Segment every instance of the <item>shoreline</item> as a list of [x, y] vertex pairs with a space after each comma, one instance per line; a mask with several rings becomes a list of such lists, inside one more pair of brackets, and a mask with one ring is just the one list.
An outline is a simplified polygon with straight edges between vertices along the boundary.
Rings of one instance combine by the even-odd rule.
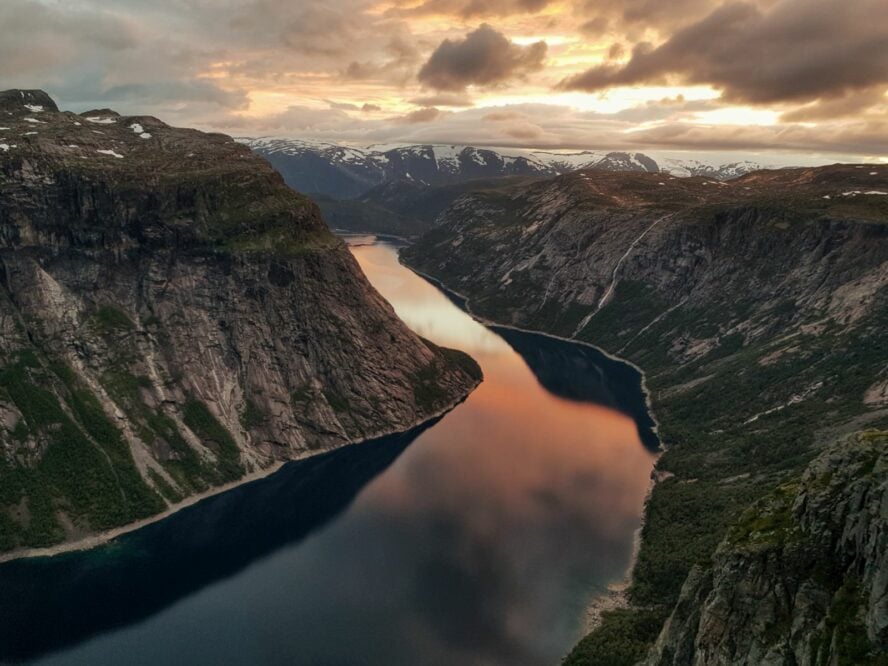
[[44, 547], [19, 549], [0, 554], [0, 565], [19, 560], [52, 557], [69, 553], [88, 551], [108, 544], [120, 537], [162, 521], [185, 509], [198, 504], [203, 501], [237, 488], [269, 477], [281, 470], [287, 464], [322, 455], [351, 446], [357, 446], [384, 437], [407, 432], [445, 415], [463, 403], [483, 381], [483, 378], [471, 384], [465, 393], [443, 408], [423, 417], [406, 426], [383, 430], [355, 440], [351, 440], [339, 446], [313, 451], [306, 451], [288, 460], [276, 461], [269, 466], [249, 473], [237, 480], [218, 486], [188, 497], [177, 503], [169, 506], [165, 511], [131, 523], [85, 536], [77, 540]]
[[469, 297], [447, 286], [440, 280], [414, 267], [403, 261], [399, 252], [398, 257], [400, 263], [411, 271], [429, 281], [446, 293], [452, 294], [463, 301], [463, 307], [470, 316], [482, 325], [538, 335], [563, 342], [570, 343], [591, 348], [612, 360], [628, 365], [639, 373], [641, 389], [645, 399], [645, 404], [649, 415], [653, 423], [652, 430], [657, 437], [660, 451], [665, 453], [666, 447], [659, 436], [659, 423], [654, 410], [651, 393], [647, 386], [647, 379], [645, 371], [639, 366], [630, 360], [622, 358], [594, 344], [538, 330], [524, 328], [508, 324], [500, 323], [478, 314], [472, 310]]
[[[639, 372], [641, 389], [645, 397], [645, 404], [653, 424], [651, 429], [657, 437], [659, 449], [651, 469], [649, 486], [642, 506], [646, 508], [655, 487], [659, 480], [656, 470], [656, 462], [667, 448], [659, 435], [659, 424], [653, 406], [652, 397], [647, 385], [645, 371], [633, 362], [615, 355], [593, 344], [541, 331], [499, 323], [477, 314], [472, 310], [469, 297], [447, 286], [440, 280], [406, 263], [398, 252], [398, 258], [400, 263], [411, 271], [427, 280], [443, 291], [460, 299], [465, 310], [471, 317], [483, 325], [539, 335], [564, 342], [576, 344], [592, 348], [612, 360], [624, 363]], [[627, 592], [633, 580], [632, 575], [642, 543], [641, 535], [645, 522], [645, 513], [643, 509], [640, 523], [633, 535], [632, 553], [623, 578], [608, 585], [605, 592], [593, 595], [587, 603], [581, 620], [583, 635], [587, 635], [600, 626], [603, 612], [631, 607]]]

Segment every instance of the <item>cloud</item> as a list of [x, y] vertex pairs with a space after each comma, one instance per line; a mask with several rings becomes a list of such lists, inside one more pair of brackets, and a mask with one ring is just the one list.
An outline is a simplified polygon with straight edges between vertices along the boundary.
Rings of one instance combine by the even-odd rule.
[[468, 85], [487, 86], [503, 83], [511, 79], [542, 69], [547, 49], [546, 43], [541, 41], [525, 46], [515, 44], [488, 24], [483, 24], [463, 39], [457, 40], [445, 39], [432, 54], [418, 74], [418, 80], [430, 88], [447, 91], [463, 91]]
[[823, 100], [796, 108], [781, 115], [781, 121], [786, 122], [807, 122], [861, 115], [872, 109], [879, 107], [884, 116], [888, 118], [888, 99], [882, 86], [849, 93], [841, 97]]
[[393, 15], [400, 16], [435, 15], [451, 15], [460, 17], [464, 19], [534, 13], [540, 12], [553, 2], [549, 0], [426, 0], [417, 5], [411, 0], [405, 0], [389, 12]]
[[510, 124], [503, 128], [501, 135], [524, 142], [533, 142], [537, 141], [544, 136], [545, 132], [543, 128], [533, 123], [518, 123]]
[[418, 106], [434, 106], [457, 107], [470, 107], [474, 105], [473, 101], [468, 95], [464, 93], [441, 93], [413, 98], [408, 102]]
[[690, 149], [749, 151], [771, 151], [778, 145], [781, 150], [805, 153], [820, 151], [829, 151], [851, 155], [888, 155], [888, 121], [872, 121], [811, 127], [799, 125], [777, 126], [740, 126], [704, 127], [687, 123], [669, 124], [636, 133], [634, 140], [645, 146]]
[[434, 107], [425, 107], [413, 111], [397, 119], [400, 122], [411, 124], [431, 122], [439, 118], [442, 112], [438, 109]]
[[[0, 79], [5, 87], [44, 88], [71, 111], [108, 106], [126, 114], [153, 114], [171, 123], [243, 135], [270, 134], [359, 143], [448, 143], [573, 149], [795, 151], [793, 161], [814, 153], [837, 159], [852, 155], [885, 156], [888, 74], [885, 0], [525, 0], [393, 0], [396, 9], [380, 12], [377, 0], [55, 0], [0, 0]], [[649, 83], [701, 84], [722, 90], [721, 100], [681, 99], [680, 90], [655, 93], [668, 98], [642, 102], [614, 113], [595, 113], [568, 106], [583, 95], [564, 96], [565, 104], [520, 104], [517, 100], [542, 98], [547, 88], [566, 76], [565, 87], [596, 91], [623, 84], [641, 87]], [[744, 110], [750, 102], [765, 106], [743, 126]], [[479, 24], [475, 17], [497, 17], [496, 28]], [[756, 118], [771, 118], [772, 126], [755, 126]], [[601, 58], [578, 67], [578, 57]], [[652, 97], [651, 91], [638, 90], [640, 100]]]
[[482, 120], [492, 122], [499, 122], [523, 119], [525, 118], [524, 114], [511, 110], [501, 110], [487, 113], [482, 117]]
[[804, 101], [842, 96], [852, 91], [888, 84], [888, 17], [883, 0], [780, 0], [767, 11], [750, 2], [729, 1], [704, 18], [676, 32], [662, 44], [656, 47], [644, 42], [637, 43], [626, 65], [602, 64], [565, 79], [559, 84], [560, 89], [597, 91], [616, 86], [663, 83], [672, 80], [693, 84], [708, 84], [720, 89], [726, 99], [762, 104], [789, 101]]

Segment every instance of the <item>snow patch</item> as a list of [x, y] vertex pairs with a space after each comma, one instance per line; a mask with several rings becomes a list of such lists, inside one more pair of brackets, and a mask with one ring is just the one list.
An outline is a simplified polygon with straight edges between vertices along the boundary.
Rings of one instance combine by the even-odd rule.
[[24, 107], [33, 113], [39, 113], [44, 111], [44, 106], [40, 105], [25, 104]]
[[43, 121], [39, 120], [35, 118], [26, 117], [24, 120], [31, 123], [36, 124], [47, 124]]
[[2, 150], [4, 152], [8, 152], [10, 149], [10, 145], [5, 143], [1, 143], [3, 144], [0, 144], [0, 150]]
[[112, 117], [92, 116], [85, 119], [91, 123], [98, 124], [103, 124], [107, 125], [110, 124], [114, 124], [118, 121]]
[[98, 150], [95, 152], [105, 155], [112, 156], [116, 158], [122, 159], [124, 156], [118, 153], [113, 150]]
[[143, 139], [150, 139], [152, 135], [146, 132], [141, 124], [137, 123], [134, 123], [128, 127], [130, 127], [136, 135]]

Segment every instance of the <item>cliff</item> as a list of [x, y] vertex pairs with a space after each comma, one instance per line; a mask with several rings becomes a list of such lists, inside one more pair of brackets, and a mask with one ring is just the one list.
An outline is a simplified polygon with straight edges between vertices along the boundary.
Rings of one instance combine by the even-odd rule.
[[741, 516], [715, 554], [711, 572], [696, 568], [688, 578], [675, 609], [646, 663], [650, 666], [682, 665], [787, 664], [883, 664], [888, 662], [888, 431], [868, 431], [841, 443], [816, 458], [799, 481], [784, 484]]
[[[818, 453], [862, 429], [888, 426], [888, 370], [883, 349], [888, 348], [888, 167], [863, 165], [838, 165], [817, 168], [759, 171], [728, 182], [647, 174], [581, 172], [520, 187], [489, 188], [459, 198], [438, 218], [438, 226], [402, 254], [405, 261], [470, 298], [473, 310], [493, 320], [591, 342], [642, 367], [666, 450], [657, 463], [656, 484], [647, 507], [640, 550], [629, 593], [633, 609], [611, 617], [569, 657], [567, 664], [632, 663], [641, 659], [678, 600], [689, 576], [718, 576], [715, 551], [746, 508], [784, 484], [794, 483]], [[703, 598], [683, 597], [686, 609]]]
[[122, 117], [107, 109], [82, 114], [62, 113], [45, 93], [34, 91], [0, 92], [0, 551], [65, 542], [161, 512], [185, 498], [294, 458], [407, 428], [454, 405], [481, 379], [477, 365], [463, 354], [437, 347], [410, 332], [363, 276], [345, 246], [329, 233], [315, 205], [289, 189], [269, 164], [226, 136], [172, 128], [151, 117]]

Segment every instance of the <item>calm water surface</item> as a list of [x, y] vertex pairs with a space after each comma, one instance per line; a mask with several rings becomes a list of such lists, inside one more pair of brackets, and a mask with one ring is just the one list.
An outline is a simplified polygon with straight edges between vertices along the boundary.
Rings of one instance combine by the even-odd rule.
[[415, 431], [358, 445], [286, 466], [280, 473], [208, 500], [96, 551], [0, 566], [0, 660], [44, 664], [122, 664], [501, 665], [555, 664], [580, 635], [584, 608], [589, 600], [625, 575], [653, 460], [653, 438], [635, 371], [590, 349], [534, 335], [484, 327], [470, 318], [436, 288], [398, 264], [395, 247], [380, 243], [352, 248], [367, 277], [414, 330], [437, 343], [469, 352], [482, 366], [486, 381], [461, 405], [440, 420]]

